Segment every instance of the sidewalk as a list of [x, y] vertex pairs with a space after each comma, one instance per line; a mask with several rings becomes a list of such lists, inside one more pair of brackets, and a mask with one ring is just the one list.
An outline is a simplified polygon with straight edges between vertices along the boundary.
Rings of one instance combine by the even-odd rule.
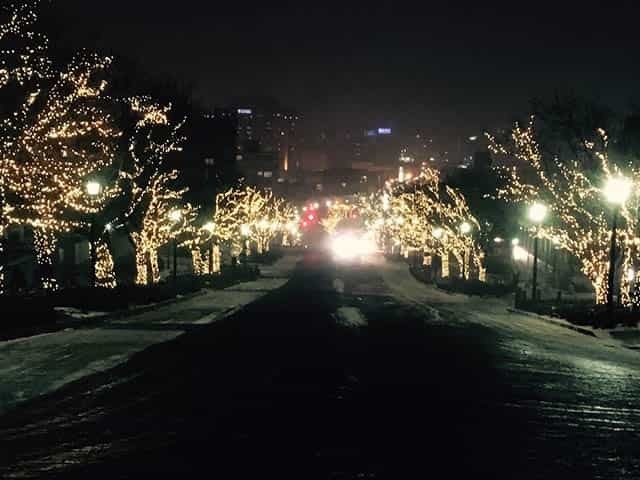
[[152, 310], [129, 316], [105, 321], [96, 324], [92, 322], [86, 327], [69, 328], [61, 331], [25, 338], [0, 342], [0, 415], [20, 403], [55, 390], [66, 384], [94, 373], [107, 370], [126, 361], [134, 354], [154, 344], [171, 340], [187, 331], [196, 329], [223, 318], [285, 284], [299, 258], [287, 255], [274, 264], [265, 268], [267, 277], [233, 286], [223, 290], [205, 290], [202, 294]]

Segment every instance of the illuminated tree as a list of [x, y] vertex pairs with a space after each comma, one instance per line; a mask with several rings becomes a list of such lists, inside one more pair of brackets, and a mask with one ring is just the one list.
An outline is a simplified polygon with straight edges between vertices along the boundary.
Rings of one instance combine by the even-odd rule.
[[117, 285], [113, 259], [108, 245], [104, 242], [100, 242], [96, 249], [96, 286], [104, 288], [113, 288]]
[[359, 203], [366, 225], [375, 232], [380, 242], [384, 244], [388, 238], [407, 255], [409, 249], [421, 250], [429, 256], [436, 255], [443, 259], [443, 276], [448, 276], [448, 261], [450, 254], [454, 257], [468, 279], [471, 272], [471, 265], [477, 271], [480, 279], [484, 279], [484, 269], [482, 265], [483, 253], [471, 232], [464, 232], [461, 227], [466, 224], [470, 230], [478, 232], [481, 226], [471, 213], [463, 195], [455, 189], [442, 183], [438, 171], [426, 168], [420, 175], [407, 182], [391, 182], [386, 190]]
[[[121, 193], [110, 207], [111, 217], [107, 223], [115, 229], [124, 228], [128, 231], [135, 250], [136, 260], [136, 283], [143, 284], [159, 282], [158, 249], [169, 241], [190, 231], [195, 212], [194, 208], [187, 204], [183, 206], [183, 197], [186, 190], [177, 186], [178, 172], [174, 170], [163, 171], [164, 162], [168, 155], [182, 151], [182, 143], [186, 139], [180, 134], [184, 121], [173, 125], [169, 118], [172, 106], [159, 104], [147, 97], [130, 97], [119, 102], [123, 105], [122, 123], [126, 138], [124, 143], [127, 153], [118, 172], [117, 184]], [[182, 215], [180, 221], [176, 222], [169, 219], [169, 213], [175, 208], [180, 208]]]
[[[516, 124], [509, 141], [501, 142], [489, 135], [490, 146], [493, 152], [518, 163], [513, 166], [501, 169], [510, 186], [499, 191], [498, 196], [506, 201], [527, 203], [538, 201], [545, 203], [549, 208], [551, 220], [538, 228], [537, 236], [553, 241], [560, 248], [575, 256], [580, 262], [581, 270], [591, 282], [595, 291], [597, 303], [604, 303], [607, 295], [607, 278], [609, 266], [609, 251], [611, 240], [611, 228], [607, 213], [609, 208], [603, 195], [602, 186], [611, 178], [623, 174], [617, 165], [612, 165], [607, 154], [608, 138], [603, 130], [598, 131], [599, 142], [585, 142], [585, 148], [592, 152], [597, 162], [590, 172], [585, 172], [580, 162], [556, 158], [545, 158], [536, 139], [534, 118], [525, 127]], [[627, 174], [635, 186], [631, 197], [620, 210], [619, 240], [621, 244], [623, 272], [628, 272], [637, 257], [638, 251], [638, 223], [637, 212], [640, 205], [640, 172], [629, 165]], [[628, 302], [630, 297], [628, 274], [622, 277], [623, 302]]]
[[[238, 256], [241, 252], [243, 248], [242, 237], [243, 237], [242, 226], [245, 225], [245, 212], [247, 209], [245, 204], [249, 199], [250, 195], [246, 189], [242, 188], [230, 188], [230, 189], [216, 196], [215, 208], [213, 222], [216, 227], [216, 238], [222, 243], [226, 244], [230, 252], [231, 256]], [[245, 234], [248, 226], [245, 226]]]
[[150, 179], [145, 198], [141, 205], [142, 218], [139, 229], [130, 234], [136, 250], [136, 265], [137, 269], [136, 280], [137, 284], [157, 283], [160, 279], [160, 274], [158, 262], [158, 249], [188, 231], [197, 214], [196, 209], [188, 204], [182, 205], [182, 198], [186, 190], [173, 188], [172, 185], [178, 177], [178, 171], [173, 171], [168, 173], [157, 173]]
[[280, 227], [282, 236], [282, 246], [290, 246], [290, 247], [299, 245], [301, 240], [300, 221], [300, 217], [296, 207], [285, 201], [281, 208], [281, 212], [280, 216], [282, 220]]
[[105, 91], [107, 84], [103, 77], [111, 62], [109, 58], [87, 55], [76, 59], [68, 68], [54, 76], [51, 84], [32, 94], [22, 109], [28, 111], [21, 129], [13, 140], [11, 149], [4, 158], [4, 194], [12, 209], [8, 216], [8, 222], [29, 226], [34, 230], [35, 248], [38, 261], [42, 268], [42, 281], [45, 288], [56, 287], [51, 270], [57, 235], [78, 228], [87, 228], [87, 219], [103, 208], [105, 204], [119, 192], [118, 184], [106, 181], [99, 196], [90, 197], [85, 190], [86, 182], [94, 176], [104, 175], [113, 165], [119, 134], [105, 105], [107, 101]]
[[216, 237], [219, 241], [227, 244], [233, 257], [240, 254], [244, 246], [249, 254], [252, 243], [256, 245], [257, 252], [262, 253], [269, 250], [271, 244], [278, 235], [283, 235], [283, 243], [291, 244], [299, 239], [299, 233], [297, 227], [297, 214], [294, 208], [284, 200], [276, 197], [269, 191], [264, 191], [248, 186], [241, 186], [232, 188], [216, 196], [216, 206], [213, 221]]
[[9, 161], [14, 158], [17, 140], [21, 134], [33, 101], [38, 94], [42, 83], [52, 75], [51, 63], [47, 55], [48, 39], [36, 31], [34, 27], [37, 21], [37, 13], [38, 1], [26, 1], [16, 4], [6, 3], [0, 6], [0, 101], [3, 106], [3, 113], [0, 117], [0, 293], [4, 292], [3, 238], [10, 221], [9, 216], [13, 210], [6, 197], [6, 183], [8, 176]]
[[341, 223], [348, 219], [352, 218], [359, 210], [358, 206], [350, 203], [336, 201], [329, 207], [327, 214], [320, 222], [320, 223], [328, 234], [333, 234]]

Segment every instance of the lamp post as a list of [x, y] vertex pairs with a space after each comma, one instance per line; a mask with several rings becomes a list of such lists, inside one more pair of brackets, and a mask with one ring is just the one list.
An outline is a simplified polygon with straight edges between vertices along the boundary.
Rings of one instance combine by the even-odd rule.
[[213, 236], [215, 229], [215, 222], [209, 222], [204, 225], [204, 229], [210, 234], [209, 243], [209, 248], [208, 271], [209, 275], [213, 275], [213, 255], [214, 251]]
[[248, 246], [249, 238], [249, 237], [251, 233], [251, 229], [250, 225], [246, 224], [242, 224], [240, 228], [240, 232], [244, 240], [243, 241], [243, 248], [242, 252], [244, 255], [245, 259], [247, 258], [250, 253]]
[[[173, 264], [172, 277], [174, 284], [177, 279], [177, 236], [173, 236]], [[182, 212], [178, 209], [174, 209], [169, 212], [169, 218], [175, 226], [182, 218]]]
[[[444, 230], [440, 227], [436, 227], [432, 229], [432, 235], [438, 242], [442, 242], [444, 235]], [[441, 250], [443, 253], [439, 256], [441, 265], [440, 266], [440, 277], [443, 278], [444, 273], [448, 273], [444, 271], [444, 255], [448, 255], [448, 251], [446, 254], [444, 249]], [[437, 276], [437, 272], [434, 268], [433, 273], [433, 279], [435, 283]], [[448, 262], [448, 257], [447, 260]]]
[[[90, 250], [89, 287], [95, 287], [96, 281], [97, 246], [96, 223], [96, 213], [92, 213], [91, 216], [89, 236]], [[85, 190], [87, 194], [92, 200], [97, 198], [102, 193], [102, 187], [101, 183], [95, 180], [90, 180], [85, 185]]]
[[538, 230], [539, 226], [545, 219], [547, 215], [548, 209], [544, 204], [536, 202], [529, 207], [528, 216], [529, 220], [535, 225], [534, 240], [534, 254], [533, 263], [532, 286], [532, 301], [537, 301], [537, 273], [538, 251]]
[[612, 229], [610, 249], [607, 291], [607, 311], [609, 323], [613, 325], [614, 315], [613, 295], [614, 287], [615, 268], [616, 252], [617, 224], [618, 212], [625, 203], [630, 195], [632, 188], [632, 184], [629, 180], [622, 176], [610, 177], [603, 190], [604, 195], [608, 202], [613, 205], [613, 212]]
[[[466, 279], [466, 274], [467, 252], [467, 247], [465, 242], [463, 251], [462, 274], [463, 281]], [[460, 226], [460, 231], [463, 235], [467, 235], [471, 232], [472, 228], [471, 223], [464, 221]]]

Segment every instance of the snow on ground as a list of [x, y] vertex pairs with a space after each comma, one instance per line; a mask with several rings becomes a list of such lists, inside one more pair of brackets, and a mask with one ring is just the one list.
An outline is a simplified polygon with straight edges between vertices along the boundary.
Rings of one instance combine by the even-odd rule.
[[[488, 329], [483, 338], [492, 338], [499, 353], [500, 370], [512, 384], [515, 394], [522, 391], [529, 396], [521, 380], [533, 374], [550, 380], [541, 383], [539, 395], [554, 398], [558, 395], [558, 385], [568, 385], [577, 392], [569, 403], [582, 412], [586, 408], [602, 409], [606, 400], [620, 397], [633, 398], [635, 385], [640, 381], [640, 352], [626, 348], [611, 336], [593, 337], [525, 315], [507, 312], [507, 307], [511, 306], [509, 299], [470, 297], [445, 293], [434, 287], [422, 284], [413, 278], [405, 265], [389, 263], [378, 268], [394, 298], [424, 309], [428, 316], [430, 307], [440, 312], [440, 318], [433, 322], [443, 322], [454, 328], [459, 327], [462, 333], [471, 324]], [[588, 408], [585, 393], [603, 401]], [[534, 408], [547, 408], [535, 399], [529, 399]], [[549, 409], [559, 408], [565, 409], [566, 405], [562, 402], [560, 407], [551, 403]], [[549, 415], [556, 415], [555, 411], [548, 411]]]
[[107, 315], [107, 312], [89, 311], [83, 311], [77, 308], [71, 307], [54, 307], [54, 310], [63, 314], [70, 317], [78, 319], [83, 319], [101, 317]]
[[534, 350], [543, 356], [545, 351], [566, 351], [568, 355], [584, 353], [606, 361], [611, 354], [612, 349], [616, 349], [616, 355], [637, 365], [640, 359], [637, 352], [624, 348], [622, 344], [610, 336], [603, 334], [595, 338], [556, 325], [550, 324], [529, 316], [507, 311], [512, 305], [511, 297], [501, 298], [470, 296], [449, 293], [432, 286], [423, 284], [415, 279], [404, 264], [388, 262], [378, 268], [391, 293], [398, 299], [425, 309], [431, 313], [433, 308], [440, 313], [439, 319], [433, 321], [460, 322], [470, 322], [488, 327], [499, 331], [506, 342], [511, 342], [513, 347], [517, 343], [523, 350], [530, 352]]
[[56, 389], [65, 384], [87, 375], [113, 367], [149, 345], [174, 338], [181, 333], [175, 330], [161, 331], [121, 330], [102, 327], [82, 330], [70, 330], [0, 343], [0, 413], [20, 402]]
[[72, 329], [8, 341], [0, 343], [0, 414], [22, 402], [55, 390], [68, 383], [94, 373], [110, 369], [126, 361], [134, 354], [154, 344], [171, 340], [182, 334], [187, 328], [213, 322], [241, 307], [250, 303], [285, 284], [299, 259], [291, 255], [287, 255], [268, 268], [273, 278], [262, 278], [220, 290], [210, 290], [185, 300], [162, 306], [154, 310], [108, 321], [96, 326], [79, 329]]
[[358, 308], [352, 307], [339, 307], [335, 314], [336, 318], [338, 324], [348, 327], [356, 328], [361, 327], [367, 326], [368, 323], [366, 318]]

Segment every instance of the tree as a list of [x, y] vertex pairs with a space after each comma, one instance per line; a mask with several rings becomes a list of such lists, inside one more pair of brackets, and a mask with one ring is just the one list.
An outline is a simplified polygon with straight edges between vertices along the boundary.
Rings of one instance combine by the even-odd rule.
[[[626, 165], [626, 172], [610, 162], [607, 150], [609, 139], [604, 130], [597, 130], [598, 142], [585, 141], [585, 147], [597, 161], [587, 170], [582, 162], [556, 158], [546, 159], [537, 140], [536, 124], [533, 117], [525, 127], [518, 124], [512, 129], [510, 142], [501, 142], [488, 135], [490, 146], [495, 154], [514, 159], [517, 163], [513, 167], [500, 169], [508, 186], [498, 191], [498, 197], [511, 202], [529, 203], [536, 201], [546, 203], [551, 214], [550, 222], [537, 228], [537, 236], [547, 238], [579, 260], [582, 272], [589, 278], [595, 291], [597, 303], [604, 303], [607, 295], [607, 278], [609, 267], [609, 248], [611, 241], [611, 230], [608, 215], [609, 209], [604, 198], [602, 188], [608, 180], [626, 173], [635, 185], [632, 197], [620, 210], [619, 238], [622, 245], [621, 256], [624, 273], [636, 262], [638, 243], [637, 238], [640, 178], [639, 171], [631, 165]], [[627, 275], [623, 275], [623, 302], [630, 302], [629, 281]]]
[[[480, 224], [471, 212], [464, 196], [459, 191], [441, 182], [439, 171], [427, 169], [409, 182], [392, 182], [387, 190], [369, 198], [362, 208], [365, 224], [386, 244], [388, 239], [404, 251], [409, 248], [440, 256], [443, 261], [443, 276], [448, 276], [448, 259], [451, 254], [462, 268], [465, 277], [469, 278], [471, 266], [478, 272], [479, 278], [484, 278], [484, 269], [482, 265], [484, 254], [472, 232], [480, 233]], [[472, 231], [464, 232], [462, 228], [464, 223]]]
[[41, 269], [41, 279], [45, 288], [55, 288], [52, 268], [56, 240], [59, 234], [78, 228], [87, 228], [91, 216], [102, 209], [107, 202], [119, 193], [118, 185], [102, 182], [105, 188], [95, 197], [88, 196], [85, 187], [88, 180], [105, 176], [112, 167], [115, 157], [117, 139], [120, 135], [105, 105], [108, 101], [105, 92], [107, 85], [104, 75], [111, 62], [109, 58], [86, 55], [77, 58], [64, 70], [54, 76], [51, 84], [32, 94], [23, 108], [29, 111], [8, 156], [4, 158], [4, 193], [11, 210], [7, 217], [9, 222], [31, 227], [34, 233], [36, 256]]
[[[488, 250], [493, 244], [493, 240], [496, 236], [503, 237], [509, 237], [516, 233], [518, 228], [517, 217], [517, 212], [507, 204], [495, 198], [495, 191], [504, 186], [501, 178], [492, 167], [491, 161], [474, 162], [474, 166], [467, 169], [457, 169], [446, 177], [446, 183], [458, 191], [464, 196], [472, 214], [482, 226], [480, 242], [484, 250]], [[476, 155], [476, 161], [480, 155], [485, 153], [479, 151]]]
[[278, 234], [293, 235], [297, 230], [294, 225], [297, 220], [295, 209], [283, 199], [275, 197], [271, 191], [264, 191], [248, 186], [238, 186], [217, 195], [213, 222], [215, 226], [216, 238], [228, 245], [232, 256], [236, 256], [241, 253], [243, 246], [249, 250], [252, 243], [256, 245], [257, 252], [262, 253], [269, 250], [271, 244]]
[[14, 209], [6, 200], [6, 186], [9, 162], [15, 155], [14, 150], [27, 118], [31, 100], [39, 91], [42, 83], [52, 75], [51, 63], [47, 55], [48, 39], [33, 29], [38, 19], [36, 11], [39, 5], [39, 1], [25, 2], [18, 4], [8, 4], [0, 5], [0, 293], [4, 292], [4, 254], [2, 240], [9, 222], [9, 216]]
[[185, 191], [173, 188], [171, 184], [178, 178], [178, 171], [167, 173], [158, 172], [153, 175], [145, 189], [146, 194], [143, 201], [139, 204], [141, 216], [140, 227], [130, 234], [135, 247], [136, 255], [136, 283], [140, 285], [151, 283], [157, 283], [160, 279], [160, 274], [158, 262], [158, 249], [173, 239], [188, 231], [197, 214], [197, 210], [189, 204], [182, 205], [182, 198]]

